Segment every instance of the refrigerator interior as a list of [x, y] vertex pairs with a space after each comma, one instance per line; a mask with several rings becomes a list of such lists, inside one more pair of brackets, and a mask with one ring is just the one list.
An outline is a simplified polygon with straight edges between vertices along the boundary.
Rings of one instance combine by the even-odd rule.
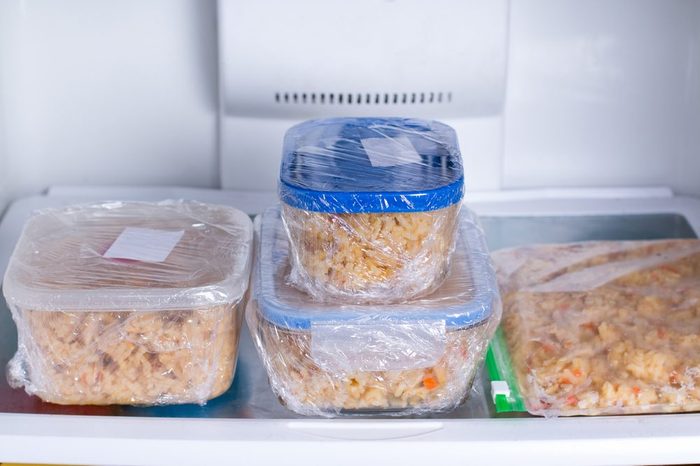
[[[102, 2], [83, 0], [9, 0], [0, 3], [0, 216], [0, 268], [3, 272], [24, 220], [36, 208], [87, 200], [188, 198], [233, 205], [253, 215], [274, 202], [282, 134], [291, 125], [307, 118], [344, 115], [412, 115], [443, 120], [457, 129], [466, 164], [467, 204], [481, 214], [492, 248], [543, 241], [698, 237], [700, 225], [700, 2], [690, 0], [585, 2], [562, 0], [435, 1], [426, 15], [425, 2], [362, 0], [354, 3], [303, 1], [274, 4], [237, 0], [169, 0]], [[340, 465], [387, 458], [411, 464], [439, 461], [451, 465], [467, 458], [498, 463], [523, 461], [618, 464], [697, 461], [700, 414], [558, 419], [495, 415], [486, 376], [480, 376], [467, 403], [451, 414], [417, 419], [369, 419], [334, 420], [299, 418], [282, 407], [269, 389], [264, 372], [245, 328], [233, 388], [206, 406], [74, 408], [44, 404], [0, 382], [0, 459], [8, 461], [119, 464], [300, 460], [314, 464], [335, 458]], [[4, 366], [14, 349], [16, 333], [4, 303], [0, 307], [0, 365]]]
[[[690, 0], [617, 0], [606, 3], [544, 0], [435, 2], [427, 19], [420, 1], [383, 2], [364, 0], [351, 10], [339, 2], [298, 1], [273, 8], [243, 0], [169, 0], [105, 2], [70, 0], [59, 5], [49, 0], [8, 0], [0, 4], [0, 198], [5, 201], [37, 193], [53, 185], [160, 185], [239, 189], [232, 181], [242, 178], [259, 180], [253, 190], [273, 189], [283, 131], [293, 123], [315, 116], [374, 114], [413, 115], [441, 119], [457, 128], [466, 164], [467, 190], [474, 191], [564, 187], [667, 186], [681, 194], [699, 195], [700, 99], [700, 3]], [[352, 51], [353, 39], [369, 19], [373, 37], [405, 37], [410, 29], [418, 39], [393, 41], [391, 70], [378, 75], [361, 52]], [[339, 104], [302, 103], [303, 92], [391, 95], [390, 105]], [[410, 103], [413, 92], [427, 100], [430, 93], [452, 93], [452, 102]], [[319, 34], [333, 28], [321, 41], [289, 30], [302, 23]], [[483, 39], [455, 30], [461, 23], [486, 32]], [[422, 23], [438, 24], [448, 15], [450, 28], [431, 27], [429, 41]], [[298, 102], [276, 103], [274, 95], [286, 93]], [[424, 64], [430, 64], [441, 72], [421, 73]], [[479, 25], [474, 16], [483, 15], [489, 22]], [[366, 55], [378, 56], [380, 42]]]
[[[228, 392], [204, 406], [138, 407], [77, 407], [46, 404], [0, 382], [0, 438], [6, 439], [1, 452], [12, 461], [87, 464], [154, 464], [192, 462], [250, 461], [266, 464], [283, 461], [326, 463], [331, 453], [336, 464], [355, 464], [359, 461], [392, 460], [414, 465], [425, 461], [423, 454], [446, 464], [460, 464], [465, 457], [481, 462], [511, 465], [514, 461], [560, 464], [563, 456], [572, 464], [612, 464], [689, 462], [695, 458], [700, 430], [700, 414], [689, 414], [546, 419], [522, 415], [498, 415], [493, 412], [488, 379], [482, 374], [472, 388], [468, 402], [449, 414], [409, 418], [383, 418], [327, 419], [298, 417], [282, 407], [270, 390], [260, 361], [244, 328], [235, 382]], [[700, 227], [700, 200], [673, 195], [666, 189], [622, 189], [613, 191], [595, 190], [564, 191], [544, 193], [516, 192], [477, 196], [470, 204], [482, 218], [492, 249], [534, 240], [559, 241], [594, 239], [642, 239], [696, 237]], [[227, 204], [258, 214], [271, 200], [265, 195], [243, 195], [236, 191], [168, 188], [91, 188], [63, 186], [53, 188], [45, 195], [28, 197], [13, 203], [0, 225], [0, 266], [4, 267], [25, 219], [37, 208], [106, 199], [151, 200], [174, 197]], [[0, 359], [3, 364], [13, 353], [16, 334], [6, 309], [2, 308]]]

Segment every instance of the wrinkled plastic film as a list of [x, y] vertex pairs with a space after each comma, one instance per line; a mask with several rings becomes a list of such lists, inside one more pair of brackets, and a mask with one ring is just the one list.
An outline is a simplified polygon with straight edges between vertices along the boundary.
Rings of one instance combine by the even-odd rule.
[[528, 412], [546, 416], [627, 414], [696, 411], [700, 409], [700, 260], [700, 241], [693, 240], [599, 242], [535, 246], [499, 251], [494, 254], [504, 298], [504, 315], [503, 328], [514, 372]]
[[285, 282], [289, 271], [289, 246], [281, 223], [279, 209], [270, 209], [256, 221], [259, 238], [247, 315], [249, 327], [267, 370], [272, 388], [287, 407], [301, 414], [326, 416], [379, 413], [393, 415], [416, 414], [449, 410], [459, 406], [466, 396], [500, 318], [500, 303], [493, 270], [483, 240], [483, 234], [468, 210], [463, 212], [457, 253], [444, 284], [433, 293], [418, 300], [386, 305], [357, 305], [321, 303]]
[[127, 404], [146, 405], [202, 403], [225, 392], [231, 384], [235, 369], [241, 321], [241, 303], [197, 310], [143, 312], [88, 312], [16, 310], [13, 316], [18, 328], [19, 343], [18, 352], [8, 365], [8, 380], [15, 388], [24, 387], [27, 393], [38, 396], [44, 401], [60, 404]]
[[[116, 310], [123, 308], [151, 310], [164, 309], [197, 308], [236, 301], [245, 293], [247, 282], [244, 277], [250, 265], [247, 259], [252, 248], [252, 226], [248, 217], [237, 209], [194, 202], [166, 201], [160, 203], [114, 202], [42, 210], [29, 219], [14, 251], [4, 279], [5, 296], [8, 301], [24, 308], [40, 310]], [[133, 245], [130, 251], [146, 254], [147, 250], [160, 246], [162, 235], [180, 231], [182, 235], [163, 260], [135, 260], [130, 258], [108, 257], [108, 251], [123, 234], [134, 229], [146, 230], [150, 236]]]
[[291, 242], [291, 257], [292, 271], [289, 278], [292, 283], [318, 300], [325, 301], [340, 300], [351, 303], [398, 302], [412, 299], [428, 294], [441, 284], [448, 270], [454, 248], [456, 227], [460, 208], [458, 204], [444, 209], [428, 212], [405, 214], [327, 214], [296, 209], [288, 206], [283, 206], [284, 223]]
[[[358, 354], [333, 354], [337, 359], [316, 361], [312, 346], [314, 337], [312, 332], [292, 331], [278, 327], [261, 318], [257, 301], [251, 301], [247, 314], [248, 322], [265, 363], [273, 390], [288, 408], [300, 414], [327, 416], [373, 414], [404, 415], [448, 411], [460, 405], [467, 395], [495, 326], [495, 317], [474, 328], [447, 332], [444, 349], [435, 363], [412, 369], [375, 370], [360, 370], [364, 367], [376, 369], [377, 355], [372, 355], [370, 361], [356, 361], [351, 359]], [[420, 355], [425, 348], [417, 346], [426, 341], [416, 337], [414, 352]], [[431, 341], [428, 345], [428, 357], [432, 359], [435, 344]], [[403, 345], [413, 334], [404, 336]], [[351, 371], [344, 366], [360, 368]]]
[[[50, 402], [61, 404], [141, 404], [203, 403], [222, 393], [230, 386], [235, 368], [239, 335], [252, 254], [252, 225], [245, 214], [227, 207], [188, 202], [169, 201], [161, 203], [104, 203], [41, 211], [29, 220], [9, 264], [3, 290], [18, 328], [18, 352], [8, 365], [8, 379], [11, 384]], [[133, 244], [114, 247], [130, 228], [147, 229], [146, 236], [130, 237]], [[158, 231], [177, 232], [162, 251], [147, 242], [168, 237], [158, 235]], [[141, 256], [149, 261], [110, 257], [110, 250], [117, 255]]]
[[297, 209], [328, 213], [411, 213], [442, 209], [461, 201], [464, 189], [464, 178], [462, 162], [455, 131], [450, 127], [439, 122], [407, 118], [332, 118], [304, 122], [291, 128], [285, 135], [280, 176], [279, 194], [281, 202]]
[[355, 371], [390, 371], [416, 369], [434, 366], [445, 351], [446, 341], [445, 323], [440, 321], [432, 322], [428, 321], [408, 323], [374, 321], [370, 322], [328, 322], [318, 325], [313, 325], [310, 331], [311, 335], [310, 355], [315, 364], [324, 371], [336, 373], [351, 373]]
[[438, 287], [449, 269], [464, 186], [462, 162], [454, 130], [439, 122], [400, 118], [338, 118], [305, 122], [290, 129], [285, 137], [279, 187], [285, 225], [292, 245], [292, 265], [291, 282], [318, 300], [353, 303], [380, 303], [405, 301], [429, 294]]

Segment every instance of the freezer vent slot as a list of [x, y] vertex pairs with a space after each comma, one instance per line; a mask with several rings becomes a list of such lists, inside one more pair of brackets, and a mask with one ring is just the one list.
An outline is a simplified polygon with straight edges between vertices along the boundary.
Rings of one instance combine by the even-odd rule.
[[332, 92], [276, 92], [273, 97], [276, 104], [327, 105], [413, 105], [448, 104], [452, 102], [452, 92], [432, 91], [428, 92], [397, 92], [375, 93], [354, 93]]

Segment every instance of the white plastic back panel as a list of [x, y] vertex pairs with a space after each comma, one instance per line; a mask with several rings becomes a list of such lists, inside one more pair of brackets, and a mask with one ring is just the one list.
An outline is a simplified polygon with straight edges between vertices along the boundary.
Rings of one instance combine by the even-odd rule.
[[[695, 29], [695, 44], [693, 48], [693, 55], [688, 67], [688, 72], [696, 84], [687, 89], [687, 99], [689, 103], [686, 107], [687, 118], [685, 122], [682, 137], [680, 160], [677, 166], [677, 177], [673, 185], [678, 192], [700, 197], [700, 25]], [[700, 24], [700, 2], [696, 2], [698, 9], [696, 24]]]
[[[309, 117], [349, 114], [410, 115], [441, 119], [457, 128], [465, 159], [468, 189], [613, 185], [667, 185], [682, 193], [700, 194], [700, 2], [689, 0], [526, 0], [489, 2], [380, 0], [264, 2], [249, 0], [221, 0], [221, 70], [222, 74], [221, 167], [217, 155], [216, 0], [93, 1], [89, 0], [0, 0], [0, 203], [59, 184], [138, 184], [218, 187], [220, 180], [229, 188], [274, 190], [283, 134], [287, 127]], [[317, 105], [323, 92], [325, 104]]]
[[11, 118], [9, 110], [8, 103], [12, 97], [8, 83], [13, 79], [13, 65], [15, 61], [16, 52], [9, 44], [12, 37], [16, 36], [16, 31], [18, 27], [16, 13], [18, 5], [11, 5], [7, 3], [0, 3], [0, 216], [9, 200], [11, 191], [11, 177], [9, 173], [9, 161], [11, 154], [12, 135], [9, 130], [9, 122]]
[[421, 0], [390, 1], [378, 0], [303, 0], [287, 2], [258, 2], [243, 0], [220, 0], [220, 24], [223, 110], [226, 115], [263, 118], [307, 118], [338, 114], [369, 115], [400, 110], [421, 116], [464, 117], [497, 115], [502, 112], [506, 55], [507, 2], [503, 0], [485, 2], [474, 0], [436, 0], [427, 4]]
[[275, 189], [283, 132], [292, 124], [305, 119], [330, 116], [395, 115], [441, 119], [462, 129], [461, 141], [475, 139], [466, 145], [476, 147], [475, 153], [467, 154], [467, 183], [471, 172], [469, 165], [484, 165], [483, 171], [494, 176], [475, 178], [482, 187], [496, 188], [500, 182], [500, 163], [502, 151], [501, 115], [503, 110], [507, 53], [507, 1], [461, 1], [439, 0], [428, 3], [418, 0], [399, 1], [361, 0], [351, 2], [312, 0], [273, 3], [236, 0], [219, 0], [222, 183], [224, 187], [242, 189]]
[[0, 93], [2, 97], [0, 127], [0, 185], [8, 180], [7, 190], [12, 197], [41, 191], [54, 184], [175, 184], [218, 187], [216, 64], [216, 3], [212, 0], [131, 0], [109, 1], [77, 0], [1, 0], [0, 8]]
[[700, 6], [700, 2], [681, 0], [625, 0], [586, 2], [574, 0], [521, 0], [512, 2], [506, 116], [504, 187], [669, 185], [683, 192], [700, 194]]

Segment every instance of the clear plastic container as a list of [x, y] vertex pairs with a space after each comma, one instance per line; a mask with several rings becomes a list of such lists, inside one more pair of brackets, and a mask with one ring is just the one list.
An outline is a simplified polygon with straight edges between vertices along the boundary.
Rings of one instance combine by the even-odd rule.
[[611, 241], [520, 247], [494, 253], [504, 298], [503, 330], [509, 358], [499, 357], [504, 380], [511, 384], [511, 401], [523, 400], [526, 410], [536, 415], [555, 416], [627, 414], [700, 411], [700, 240], [661, 240], [657, 241]]
[[481, 363], [501, 314], [500, 300], [493, 270], [481, 230], [470, 212], [464, 208], [460, 217], [459, 237], [452, 267], [443, 285], [429, 296], [403, 304], [359, 305], [320, 303], [286, 282], [290, 269], [289, 245], [280, 218], [280, 208], [270, 208], [256, 220], [256, 232], [259, 236], [247, 315], [249, 327], [268, 372], [272, 388], [289, 409], [305, 415], [380, 414], [400, 415], [444, 411], [457, 407], [467, 396], [474, 376]]
[[2, 288], [18, 329], [18, 352], [8, 365], [9, 382], [46, 401], [61, 404], [140, 404], [203, 403], [229, 389], [234, 374], [240, 328], [251, 263], [253, 238], [252, 223], [245, 214], [233, 208], [180, 201], [168, 201], [160, 203], [115, 202], [42, 210], [29, 219], [10, 260]]
[[397, 118], [338, 118], [305, 122], [290, 129], [285, 136], [279, 186], [282, 214], [291, 243], [292, 282], [318, 300], [336, 302], [340, 300], [350, 303], [380, 303], [404, 301], [429, 294], [439, 286], [448, 270], [455, 241], [455, 233], [464, 187], [462, 162], [454, 130], [439, 122]]

